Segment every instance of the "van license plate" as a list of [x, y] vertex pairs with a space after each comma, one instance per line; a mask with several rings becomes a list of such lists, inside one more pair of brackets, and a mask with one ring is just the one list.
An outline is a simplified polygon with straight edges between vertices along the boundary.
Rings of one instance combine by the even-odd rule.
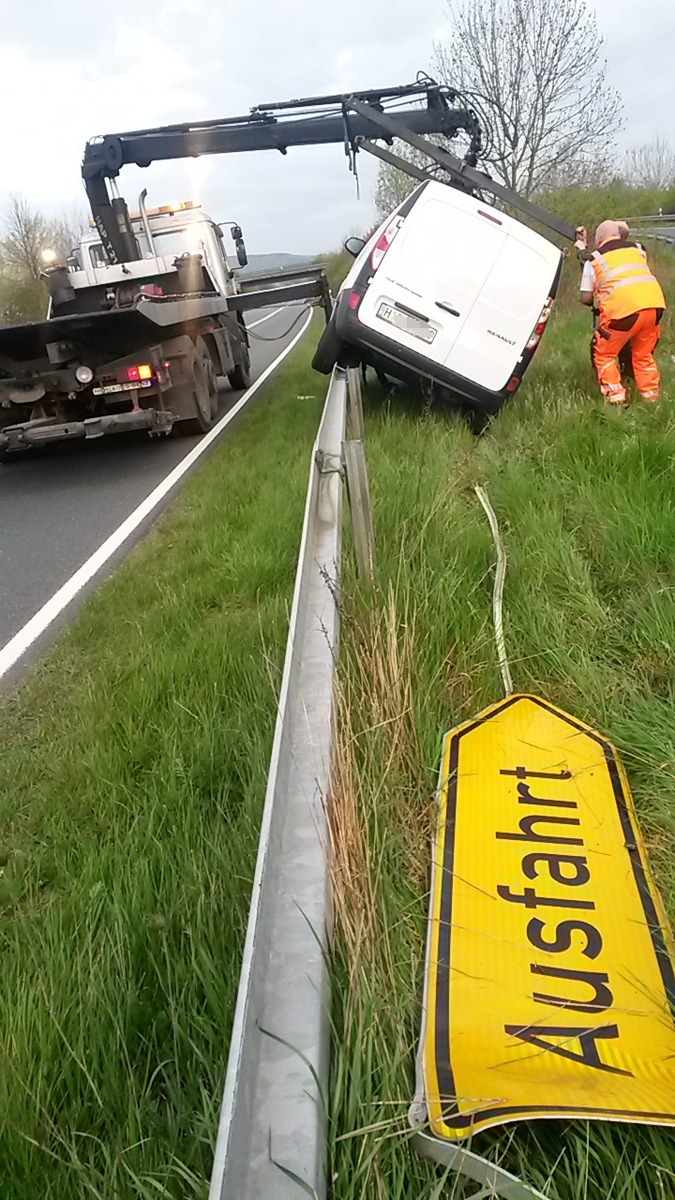
[[386, 303], [381, 303], [376, 314], [379, 318], [420, 339], [429, 344], [433, 341], [437, 333], [437, 329], [413, 316], [403, 312]]

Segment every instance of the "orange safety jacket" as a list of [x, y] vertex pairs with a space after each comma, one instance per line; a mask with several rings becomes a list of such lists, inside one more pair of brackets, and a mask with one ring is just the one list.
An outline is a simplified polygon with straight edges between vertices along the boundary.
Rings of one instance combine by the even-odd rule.
[[666, 305], [661, 287], [649, 269], [645, 252], [635, 243], [621, 239], [606, 243], [601, 250], [593, 253], [591, 260], [595, 277], [594, 304], [602, 319], [613, 320], [621, 319], [645, 309], [665, 309]]

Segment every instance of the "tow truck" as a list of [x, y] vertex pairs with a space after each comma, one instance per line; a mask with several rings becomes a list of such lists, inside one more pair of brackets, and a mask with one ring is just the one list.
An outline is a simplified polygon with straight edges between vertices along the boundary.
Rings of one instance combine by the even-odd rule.
[[[457, 94], [426, 78], [410, 85], [259, 105], [243, 116], [100, 136], [86, 144], [81, 173], [92, 211], [93, 227], [64, 262], [54, 263], [45, 273], [50, 300], [45, 321], [0, 328], [0, 455], [16, 454], [42, 444], [142, 429], [153, 435], [207, 431], [216, 419], [218, 376], [227, 376], [233, 388], [246, 388], [250, 374], [250, 350], [245, 314], [260, 307], [306, 302], [323, 305], [327, 321], [333, 306], [325, 277], [318, 267], [271, 276], [238, 277], [230, 262], [221, 225], [189, 204], [147, 210], [145, 189], [133, 215], [118, 190], [117, 177], [127, 163], [147, 168], [153, 161], [211, 154], [267, 150], [285, 153], [290, 146], [342, 142], [352, 165], [356, 152], [392, 135], [378, 123], [388, 113], [408, 136], [436, 133], [452, 139], [463, 129], [470, 134], [474, 155], [481, 141], [476, 115], [467, 107], [452, 107]], [[239, 266], [246, 264], [246, 248], [240, 224], [230, 226]]]

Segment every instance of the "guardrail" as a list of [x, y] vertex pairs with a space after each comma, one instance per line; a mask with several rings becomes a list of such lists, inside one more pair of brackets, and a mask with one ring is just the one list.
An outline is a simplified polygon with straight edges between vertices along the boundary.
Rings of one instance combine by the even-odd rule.
[[637, 236], [651, 241], [655, 241], [669, 245], [675, 245], [675, 214], [659, 214], [629, 218], [624, 218], [631, 229]]
[[664, 223], [675, 222], [675, 214], [663, 214], [637, 216], [622, 218], [629, 225], [633, 224], [638, 225], [648, 223]]
[[326, 956], [328, 929], [328, 832], [324, 805], [328, 794], [334, 674], [337, 654], [338, 614], [335, 589], [339, 572], [342, 518], [342, 443], [344, 439], [347, 384], [345, 372], [336, 368], [331, 380], [312, 459], [299, 560], [253, 890], [209, 1200], [296, 1200], [308, 1194], [322, 1200], [326, 1191], [326, 1113], [329, 1045], [329, 989]]

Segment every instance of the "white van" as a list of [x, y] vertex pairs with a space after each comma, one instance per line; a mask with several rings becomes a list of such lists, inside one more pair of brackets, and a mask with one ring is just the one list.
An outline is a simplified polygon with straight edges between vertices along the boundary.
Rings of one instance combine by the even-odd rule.
[[339, 292], [332, 317], [318, 345], [312, 365], [323, 373], [329, 373], [337, 361], [350, 366], [362, 361], [403, 380], [421, 377], [469, 408], [493, 415], [517, 388], [543, 334], [561, 274], [563, 253], [554, 244], [503, 212], [458, 189], [431, 180], [418, 187], [376, 231], [360, 251]]

